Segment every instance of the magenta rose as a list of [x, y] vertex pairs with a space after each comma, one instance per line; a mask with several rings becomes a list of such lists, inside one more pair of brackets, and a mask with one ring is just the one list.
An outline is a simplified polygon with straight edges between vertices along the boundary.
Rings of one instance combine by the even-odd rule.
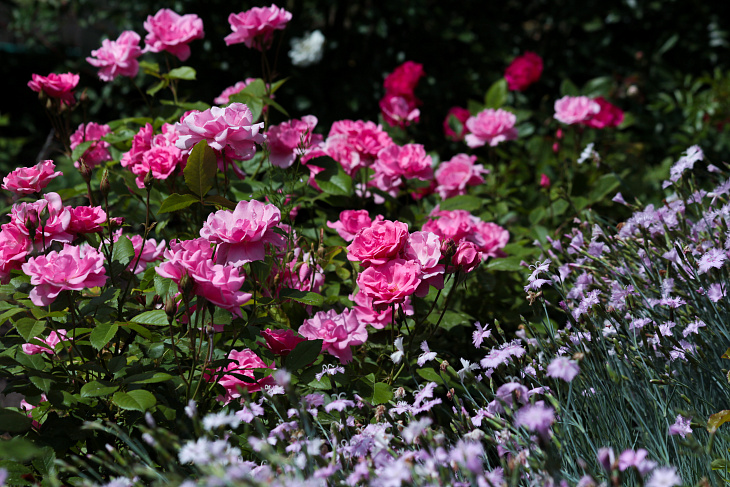
[[261, 336], [265, 339], [267, 348], [275, 355], [285, 357], [295, 349], [296, 345], [306, 340], [304, 338], [300, 337], [293, 330], [287, 329], [275, 330], [268, 328], [261, 331]]
[[275, 30], [283, 30], [292, 17], [291, 13], [272, 4], [270, 7], [255, 7], [247, 11], [236, 14], [230, 14], [228, 20], [233, 32], [224, 38], [227, 46], [239, 43], [243, 43], [249, 48], [254, 48], [258, 50], [263, 51], [271, 47]]
[[406, 179], [418, 179], [423, 181], [427, 181], [433, 179], [432, 160], [431, 156], [427, 155], [423, 145], [417, 144], [408, 144], [401, 146], [394, 144], [383, 149], [378, 153], [377, 158], [373, 166], [376, 172], [381, 172], [390, 177], [402, 177]]
[[315, 146], [321, 143], [324, 139], [321, 135], [312, 133], [317, 124], [317, 117], [310, 115], [306, 115], [300, 120], [295, 119], [276, 125], [270, 127], [267, 133], [267, 137], [270, 153], [270, 161], [274, 166], [282, 168], [290, 167], [298, 157], [303, 157]]
[[458, 154], [451, 159], [440, 164], [435, 172], [435, 179], [437, 184], [435, 189], [443, 200], [459, 195], [467, 194], [467, 186], [474, 186], [484, 183], [484, 179], [481, 175], [489, 172], [480, 164], [475, 164], [477, 157], [465, 154]]
[[74, 90], [78, 84], [80, 78], [78, 74], [74, 74], [70, 73], [59, 74], [51, 73], [46, 77], [36, 74], [32, 74], [32, 79], [27, 86], [36, 92], [42, 93], [51, 98], [58, 99], [63, 103], [69, 106], [75, 104]]
[[397, 127], [404, 128], [412, 123], [418, 123], [420, 118], [420, 110], [416, 107], [421, 103], [414, 96], [407, 96], [391, 93], [386, 93], [384, 97], [380, 100], [379, 105], [384, 121], [392, 127]]
[[[154, 239], [149, 239], [143, 242], [143, 237], [139, 235], [133, 235], [128, 237], [133, 245], [135, 253], [134, 257], [130, 262], [128, 268], [136, 274], [146, 271], [147, 264], [161, 259], [166, 246], [165, 240], [161, 240], [159, 243]], [[136, 267], [132, 268], [135, 263], [137, 263]]]
[[88, 245], [76, 246], [65, 244], [61, 251], [52, 251], [45, 255], [30, 258], [27, 263], [21, 266], [23, 272], [31, 278], [30, 283], [35, 286], [29, 296], [32, 302], [38, 306], [46, 306], [52, 303], [62, 290], [76, 290], [104, 286], [107, 279], [104, 266], [105, 259], [101, 253]]
[[323, 339], [322, 351], [327, 352], [336, 357], [343, 363], [349, 363], [352, 359], [352, 352], [350, 347], [363, 344], [367, 339], [366, 324], [358, 321], [356, 313], [346, 308], [341, 314], [333, 310], [317, 312], [313, 318], [305, 320], [299, 329], [299, 334], [310, 340]]
[[568, 125], [586, 122], [590, 118], [594, 116], [600, 111], [601, 107], [596, 101], [584, 96], [573, 97], [569, 96], [564, 97], [555, 101], [554, 106], [555, 113], [554, 118], [563, 123]]
[[31, 167], [22, 167], [14, 170], [3, 179], [2, 189], [8, 190], [20, 195], [35, 193], [39, 192], [48, 185], [51, 180], [63, 173], [59, 171], [55, 171], [55, 163], [51, 160], [44, 160]]
[[408, 239], [409, 233], [407, 224], [402, 222], [385, 220], [375, 222], [369, 227], [362, 229], [355, 237], [347, 248], [348, 260], [361, 262], [363, 266], [380, 265], [391, 259], [396, 258], [403, 249]]
[[171, 279], [179, 283], [182, 277], [186, 273], [191, 273], [202, 262], [212, 259], [214, 250], [211, 246], [210, 242], [202, 238], [182, 241], [172, 240], [170, 243], [170, 249], [163, 251], [163, 256], [166, 260], [155, 268], [156, 273], [162, 277]]
[[479, 250], [474, 243], [468, 241], [462, 240], [458, 245], [456, 252], [452, 259], [453, 266], [462, 271], [468, 273], [475, 269], [482, 260]]
[[421, 284], [421, 268], [417, 262], [400, 259], [393, 259], [381, 265], [374, 265], [367, 268], [358, 275], [357, 282], [360, 292], [371, 298], [375, 309], [382, 309], [392, 304], [403, 303], [407, 297], [413, 295]]
[[430, 219], [423, 225], [422, 230], [435, 233], [440, 236], [442, 240], [451, 239], [456, 243], [468, 236], [472, 232], [474, 224], [473, 216], [466, 210], [455, 210], [451, 211], [445, 210], [440, 210], [437, 206], [430, 214]]
[[[72, 150], [84, 142], [92, 141], [92, 143], [83, 154], [80, 158], [85, 162], [88, 167], [93, 168], [104, 162], [111, 160], [111, 155], [109, 151], [110, 144], [100, 139], [112, 132], [108, 125], [91, 122], [86, 124], [80, 124], [77, 129], [70, 137], [70, 146]], [[74, 162], [75, 167], [79, 168], [80, 166], [78, 161]]]
[[443, 123], [444, 135], [448, 138], [454, 141], [462, 141], [468, 132], [466, 125], [466, 121], [472, 116], [468, 109], [455, 106], [450, 109]]
[[408, 97], [412, 97], [416, 86], [421, 78], [425, 75], [422, 64], [416, 63], [412, 61], [407, 61], [399, 66], [390, 74], [386, 78], [384, 82], [386, 93]]
[[[216, 382], [225, 388], [226, 392], [225, 396], [218, 399], [226, 403], [241, 397], [241, 391], [245, 390], [250, 393], [260, 391], [267, 385], [274, 385], [273, 379], [270, 375], [258, 380], [255, 378], [254, 371], [258, 369], [274, 369], [273, 363], [270, 367], [257, 354], [248, 348], [240, 351], [232, 350], [228, 353], [229, 364], [222, 368], [204, 375], [204, 379], [210, 382]], [[252, 380], [247, 381], [237, 377], [239, 375], [248, 377]]]
[[140, 189], [144, 188], [144, 180], [148, 173], [152, 173], [153, 177], [158, 180], [164, 180], [170, 177], [176, 169], [180, 166], [182, 159], [181, 150], [174, 146], [156, 146], [143, 153], [140, 162], [131, 167], [132, 172], [137, 176], [135, 182]]
[[91, 51], [91, 56], [85, 59], [93, 66], [100, 68], [98, 74], [99, 78], [104, 81], [111, 81], [118, 76], [122, 76], [133, 77], [137, 75], [139, 68], [139, 64], [137, 59], [142, 53], [139, 43], [141, 39], [139, 35], [133, 31], [125, 31], [114, 41], [105, 38], [102, 42], [102, 48]]
[[591, 116], [583, 122], [586, 125], [593, 128], [602, 129], [608, 127], [618, 127], [623, 121], [624, 117], [624, 113], [621, 109], [607, 101], [602, 97], [597, 97], [592, 100], [599, 105], [599, 111]]
[[19, 269], [24, 262], [26, 257], [33, 249], [33, 245], [30, 239], [16, 227], [9, 224], [5, 224], [0, 231], [0, 283], [4, 284], [8, 282], [10, 277], [10, 272], [15, 269]]
[[192, 52], [188, 44], [193, 40], [204, 38], [203, 21], [195, 14], [180, 15], [169, 9], [161, 9], [153, 16], [149, 16], [144, 23], [144, 28], [148, 33], [145, 38], [145, 52], [159, 52], [166, 51], [177, 57], [181, 61], [187, 60]]
[[[335, 222], [327, 221], [327, 226], [337, 231], [340, 236], [346, 241], [351, 242], [359, 231], [364, 228], [370, 227], [373, 222], [371, 219], [367, 210], [345, 210], [340, 213], [340, 219]], [[377, 215], [374, 221], [383, 221], [383, 215]]]
[[[49, 246], [51, 242], [72, 242], [73, 236], [67, 231], [71, 221], [71, 214], [68, 208], [64, 206], [61, 197], [56, 193], [51, 192], [44, 195], [43, 199], [38, 200], [32, 203], [18, 203], [11, 208], [10, 225], [16, 227], [22, 234], [27, 236], [42, 248]], [[39, 217], [42, 213], [44, 217], [42, 226]]]
[[504, 77], [507, 82], [509, 90], [523, 91], [529, 86], [539, 80], [543, 70], [543, 62], [541, 57], [534, 53], [528, 51], [523, 55], [515, 58], [505, 71]]
[[107, 214], [101, 207], [79, 206], [77, 207], [69, 208], [71, 215], [71, 220], [68, 229], [69, 232], [75, 234], [91, 233], [102, 232], [101, 224], [105, 223], [107, 219]]
[[517, 137], [517, 131], [514, 126], [516, 122], [516, 116], [510, 112], [500, 109], [486, 109], [468, 119], [466, 125], [470, 133], [465, 136], [465, 140], [468, 146], [472, 148], [478, 147], [488, 144], [493, 147], [504, 141], [515, 140]]

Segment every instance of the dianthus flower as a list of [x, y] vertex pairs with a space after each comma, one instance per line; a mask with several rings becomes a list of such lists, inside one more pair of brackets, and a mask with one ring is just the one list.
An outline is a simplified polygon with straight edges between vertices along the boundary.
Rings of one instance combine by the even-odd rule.
[[228, 18], [229, 23], [233, 32], [224, 38], [227, 46], [234, 44], [243, 43], [249, 48], [254, 48], [258, 50], [263, 51], [271, 47], [275, 30], [283, 30], [292, 17], [291, 13], [272, 4], [270, 7], [255, 7], [249, 10], [236, 14], [231, 13]]
[[522, 426], [531, 431], [539, 432], [542, 436], [546, 436], [551, 426], [555, 419], [554, 409], [543, 405], [541, 400], [536, 403], [524, 406], [515, 413], [515, 426]]
[[352, 359], [352, 352], [350, 347], [363, 344], [367, 339], [366, 323], [360, 323], [356, 314], [347, 309], [338, 314], [335, 310], [317, 312], [313, 318], [305, 320], [299, 329], [299, 334], [306, 338], [314, 340], [323, 339], [322, 351], [327, 352], [336, 357], [343, 363], [349, 363]]
[[470, 133], [465, 136], [465, 140], [468, 146], [472, 148], [480, 147], [487, 144], [493, 147], [504, 141], [515, 140], [517, 137], [517, 130], [514, 126], [516, 122], [516, 116], [510, 112], [500, 109], [486, 109], [468, 119], [466, 125]]
[[571, 382], [576, 377], [580, 371], [578, 364], [575, 361], [563, 356], [559, 356], [552, 360], [547, 369], [547, 375], [550, 377], [561, 379], [567, 382]]
[[45, 160], [37, 163], [35, 166], [18, 168], [9, 173], [3, 180], [2, 189], [8, 190], [20, 195], [35, 193], [39, 192], [48, 185], [51, 180], [62, 174], [60, 171], [55, 171], [55, 163], [51, 160]]
[[192, 52], [188, 44], [193, 40], [204, 38], [203, 21], [195, 14], [180, 15], [169, 9], [161, 9], [153, 16], [149, 16], [144, 23], [144, 28], [148, 33], [145, 38], [145, 52], [159, 52], [166, 51], [174, 55], [181, 61], [187, 60]]
[[59, 74], [51, 73], [46, 77], [36, 74], [32, 74], [32, 79], [27, 86], [36, 92], [42, 93], [51, 98], [58, 99], [63, 103], [69, 106], [75, 104], [74, 90], [78, 84], [80, 78], [78, 74], [74, 74], [70, 73]]
[[104, 39], [102, 42], [102, 47], [91, 52], [91, 56], [85, 59], [93, 66], [100, 68], [98, 74], [99, 78], [104, 81], [111, 81], [118, 76], [124, 76], [133, 77], [137, 75], [139, 68], [139, 64], [137, 59], [142, 53], [139, 43], [141, 39], [139, 35], [133, 31], [125, 31], [115, 40]]

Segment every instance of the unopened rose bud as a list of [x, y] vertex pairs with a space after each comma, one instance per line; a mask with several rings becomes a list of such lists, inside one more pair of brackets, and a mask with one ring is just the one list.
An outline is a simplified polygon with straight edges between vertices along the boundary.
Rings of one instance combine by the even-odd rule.
[[447, 259], [451, 259], [456, 253], [457, 247], [453, 239], [448, 238], [441, 244], [441, 254]]
[[86, 89], [84, 89], [79, 98], [80, 102], [83, 103], [87, 102], [89, 98]]
[[82, 177], [86, 183], [89, 183], [91, 179], [92, 174], [92, 170], [91, 169], [86, 163], [82, 157], [79, 161], [79, 170]]
[[186, 273], [184, 273], [181, 278], [179, 287], [185, 296], [190, 296], [194, 286], [194, 282], [192, 278]]
[[164, 309], [167, 316], [169, 320], [173, 320], [177, 312], [177, 304], [175, 298], [170, 295], [166, 300]]
[[546, 189], [550, 187], [551, 183], [550, 179], [547, 175], [543, 173], [541, 176], [540, 185], [541, 187]]
[[105, 170], [102, 176], [102, 178], [100, 184], [100, 190], [101, 194], [105, 197], [109, 194], [110, 190], [110, 186], [109, 179], [108, 170]]
[[151, 171], [146, 174], [146, 175], [143, 182], [145, 187], [145, 188], [149, 189], [151, 187], [154, 180], [154, 176], [153, 176]]
[[37, 211], [34, 209], [30, 209], [27, 213], [24, 222], [25, 227], [28, 231], [30, 240], [35, 240], [35, 234], [38, 227], [38, 221], [39, 219]]

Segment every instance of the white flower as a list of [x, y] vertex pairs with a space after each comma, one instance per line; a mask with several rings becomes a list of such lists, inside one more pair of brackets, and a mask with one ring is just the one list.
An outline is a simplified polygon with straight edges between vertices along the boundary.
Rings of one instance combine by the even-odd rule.
[[288, 54], [292, 61], [292, 65], [304, 67], [309, 66], [318, 62], [322, 59], [325, 38], [319, 29], [301, 38], [294, 38], [290, 41], [291, 49]]
[[591, 159], [597, 166], [601, 159], [599, 154], [594, 148], [594, 143], [592, 142], [585, 147], [577, 161], [578, 164], [581, 164]]
[[403, 341], [403, 337], [399, 337], [395, 339], [394, 345], [397, 350], [391, 354], [391, 360], [396, 364], [400, 363], [404, 355]]

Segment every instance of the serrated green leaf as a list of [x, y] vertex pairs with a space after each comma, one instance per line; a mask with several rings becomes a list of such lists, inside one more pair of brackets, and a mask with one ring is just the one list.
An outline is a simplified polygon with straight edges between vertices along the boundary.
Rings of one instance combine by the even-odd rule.
[[294, 372], [314, 362], [322, 351], [322, 339], [317, 340], [307, 340], [299, 343], [287, 357], [285, 363], [285, 368], [290, 371]]
[[492, 84], [485, 95], [485, 103], [486, 107], [495, 109], [500, 108], [505, 104], [507, 100], [508, 88], [506, 80], [507, 79], [501, 78]]
[[156, 274], [154, 278], [154, 285], [156, 294], [159, 295], [163, 302], [170, 296], [175, 294], [178, 290], [175, 282], [168, 278], [164, 278], [160, 275]]
[[4, 323], [6, 321], [10, 318], [17, 314], [28, 311], [26, 309], [18, 307], [15, 307], [8, 310], [1, 314], [0, 315], [0, 324]]
[[145, 390], [138, 389], [127, 392], [116, 392], [112, 397], [112, 402], [122, 409], [144, 412], [153, 407], [156, 403], [155, 395]]
[[81, 396], [85, 398], [96, 397], [101, 397], [109, 395], [118, 390], [119, 387], [114, 385], [106, 385], [97, 381], [93, 381], [86, 384], [82, 387], [80, 392]]
[[375, 405], [385, 404], [393, 398], [393, 394], [391, 386], [385, 383], [379, 382], [374, 384], [373, 391], [372, 401], [371, 402]]
[[173, 69], [168, 73], [165, 76], [170, 79], [195, 80], [196, 78], [196, 72], [194, 68], [187, 66], [183, 66], [178, 68]]
[[7, 408], [0, 408], [0, 431], [12, 433], [20, 433], [29, 430], [31, 426], [31, 419], [24, 414]]
[[322, 295], [312, 292], [307, 292], [293, 289], [281, 288], [279, 295], [281, 299], [290, 299], [307, 305], [316, 306], [320, 306], [324, 303], [324, 298]]
[[186, 208], [199, 201], [199, 198], [190, 194], [182, 194], [173, 193], [163, 201], [157, 214], [167, 213], [181, 210]]
[[580, 91], [573, 82], [566, 78], [561, 82], [560, 90], [561, 96], [580, 96]]
[[43, 392], [47, 393], [50, 391], [51, 387], [55, 381], [48, 377], [35, 375], [31, 375], [29, 378], [30, 382]]
[[441, 211], [450, 211], [458, 209], [473, 212], [482, 208], [483, 206], [483, 199], [470, 195], [459, 195], [440, 202], [439, 207]]
[[135, 254], [134, 250], [134, 246], [129, 238], [125, 236], [121, 236], [114, 244], [114, 247], [112, 253], [112, 260], [121, 264], [125, 266], [130, 262], [132, 258]]
[[78, 161], [94, 142], [96, 141], [90, 140], [81, 143], [75, 147], [72, 153], [71, 157], [73, 161]]
[[19, 334], [28, 342], [32, 338], [34, 338], [38, 336], [45, 330], [46, 326], [45, 321], [40, 321], [30, 318], [23, 318], [18, 320], [14, 325]]
[[100, 350], [105, 347], [116, 334], [119, 327], [116, 323], [99, 323], [92, 331], [90, 335], [90, 343], [96, 350]]
[[191, 191], [202, 198], [213, 186], [213, 183], [217, 170], [216, 156], [214, 150], [210, 148], [204, 139], [195, 145], [188, 159], [187, 165], [183, 171], [184, 177], [186, 184]]
[[164, 310], [155, 310], [144, 312], [132, 318], [131, 322], [136, 323], [159, 326], [168, 324], [168, 320], [167, 315]]
[[353, 183], [351, 178], [345, 172], [340, 164], [328, 157], [321, 157], [310, 163], [321, 168], [325, 169], [315, 176], [315, 180], [324, 193], [333, 195], [348, 196], [352, 194]]

